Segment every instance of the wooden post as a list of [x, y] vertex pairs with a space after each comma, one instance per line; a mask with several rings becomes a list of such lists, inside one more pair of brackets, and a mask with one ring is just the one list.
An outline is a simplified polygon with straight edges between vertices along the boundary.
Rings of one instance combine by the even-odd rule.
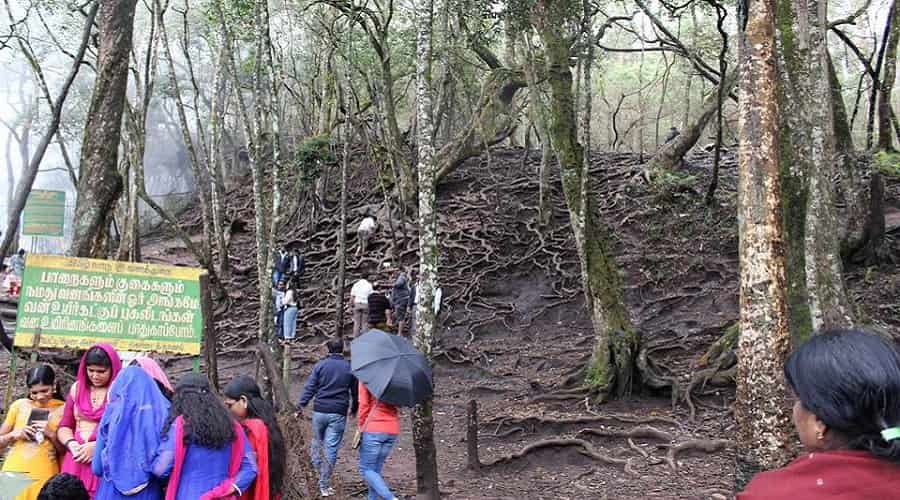
[[37, 328], [33, 337], [32, 347], [32, 351], [30, 357], [30, 362], [29, 366], [32, 366], [36, 364], [38, 360], [38, 349], [40, 344], [42, 333], [41, 328]]
[[207, 374], [210, 384], [217, 392], [219, 389], [219, 384], [217, 360], [217, 336], [214, 323], [214, 318], [211, 293], [209, 283], [209, 273], [203, 272], [200, 276], [201, 309], [203, 320], [204, 347], [205, 351]]
[[7, 411], [12, 401], [14, 388], [16, 379], [17, 363], [17, 355], [15, 351], [15, 347], [13, 346], [10, 351], [10, 362], [8, 374], [8, 384], [4, 402], [4, 410]]
[[473, 399], [469, 401], [467, 412], [467, 468], [472, 471], [476, 471], [480, 470], [481, 464], [478, 451], [478, 428], [477, 405], [477, 401]]

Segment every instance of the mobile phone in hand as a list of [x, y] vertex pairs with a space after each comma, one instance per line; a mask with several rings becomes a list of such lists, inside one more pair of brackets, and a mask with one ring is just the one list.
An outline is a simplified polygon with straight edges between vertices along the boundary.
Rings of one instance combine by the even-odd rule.
[[49, 410], [38, 408], [32, 408], [27, 423], [28, 426], [36, 425], [37, 429], [33, 438], [35, 442], [40, 443], [44, 441], [44, 434], [43, 430], [48, 422], [50, 414]]

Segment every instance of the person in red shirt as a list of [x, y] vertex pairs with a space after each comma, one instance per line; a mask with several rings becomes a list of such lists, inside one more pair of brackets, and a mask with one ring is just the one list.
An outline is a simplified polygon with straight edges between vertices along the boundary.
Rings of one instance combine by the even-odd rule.
[[361, 432], [361, 437], [359, 455], [359, 470], [368, 487], [368, 500], [376, 500], [380, 498], [387, 500], [397, 500], [396, 496], [392, 493], [381, 474], [385, 462], [396, 442], [400, 427], [398, 407], [376, 399], [369, 391], [362, 382], [359, 382], [359, 396], [358, 427]]
[[900, 490], [900, 354], [890, 342], [874, 334], [858, 330], [834, 330], [815, 335], [789, 356], [784, 368], [785, 380], [796, 399], [793, 409], [793, 420], [801, 442], [807, 452], [785, 467], [761, 473], [754, 477], [745, 490], [737, 495], [738, 500], [856, 500], [898, 498]]

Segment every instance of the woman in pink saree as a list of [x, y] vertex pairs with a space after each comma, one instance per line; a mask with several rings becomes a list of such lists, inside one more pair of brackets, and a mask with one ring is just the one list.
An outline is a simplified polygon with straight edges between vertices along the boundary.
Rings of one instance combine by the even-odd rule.
[[97, 344], [88, 350], [84, 355], [79, 366], [76, 383], [72, 387], [66, 400], [62, 419], [59, 425], [58, 435], [59, 441], [67, 448], [61, 471], [80, 478], [93, 499], [99, 484], [99, 478], [92, 473], [92, 463], [98, 426], [106, 407], [108, 389], [121, 369], [121, 361], [115, 349], [110, 344]]

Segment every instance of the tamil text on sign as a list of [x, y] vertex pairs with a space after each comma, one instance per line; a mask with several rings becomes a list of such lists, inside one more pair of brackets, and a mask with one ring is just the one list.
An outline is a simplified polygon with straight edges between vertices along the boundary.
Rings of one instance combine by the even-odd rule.
[[203, 322], [201, 308], [199, 280], [202, 270], [192, 268], [32, 254], [27, 257], [18, 309], [15, 346], [32, 346], [38, 333], [40, 346], [86, 348], [98, 342], [107, 342], [122, 350], [200, 354]]
[[64, 191], [32, 190], [28, 198], [24, 209], [22, 234], [28, 236], [37, 236], [60, 237], [64, 236], [66, 194]]

